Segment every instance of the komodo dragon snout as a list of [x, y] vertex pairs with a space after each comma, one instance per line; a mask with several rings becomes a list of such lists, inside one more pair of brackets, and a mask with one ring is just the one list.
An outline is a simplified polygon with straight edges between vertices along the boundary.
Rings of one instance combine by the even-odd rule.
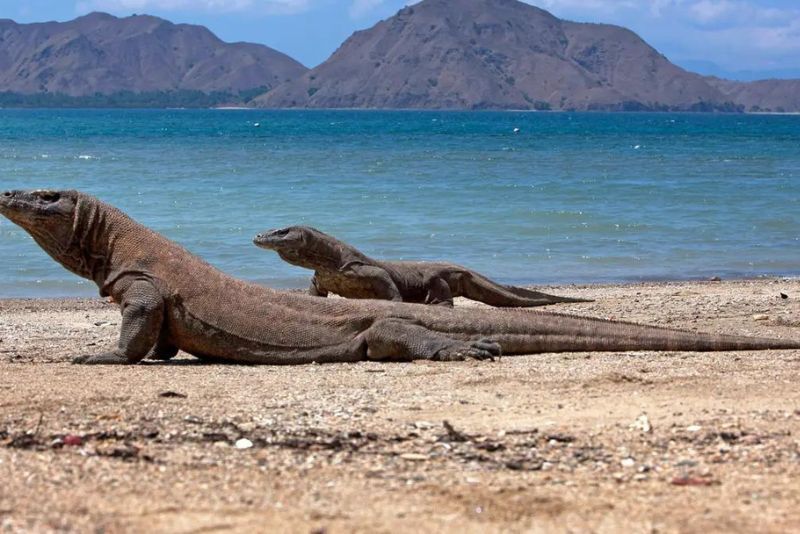
[[307, 226], [291, 226], [285, 228], [273, 229], [260, 233], [253, 239], [253, 243], [258, 247], [277, 251], [290, 249], [306, 245], [307, 238], [315, 233], [320, 233], [319, 231]]
[[36, 190], [28, 191], [11, 190], [3, 192], [0, 196], [0, 213], [30, 233], [41, 246], [44, 240], [51, 244], [58, 243], [64, 243], [73, 231], [73, 217], [76, 205], [76, 192], [71, 191]]

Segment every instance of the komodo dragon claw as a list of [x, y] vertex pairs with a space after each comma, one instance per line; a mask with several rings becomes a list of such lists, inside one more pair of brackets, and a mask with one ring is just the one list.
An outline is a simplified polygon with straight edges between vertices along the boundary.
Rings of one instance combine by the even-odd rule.
[[500, 357], [502, 352], [501, 345], [489, 339], [482, 339], [475, 342], [460, 344], [445, 348], [437, 352], [433, 359], [437, 361], [464, 361], [470, 359], [482, 361], [494, 361], [496, 357]]

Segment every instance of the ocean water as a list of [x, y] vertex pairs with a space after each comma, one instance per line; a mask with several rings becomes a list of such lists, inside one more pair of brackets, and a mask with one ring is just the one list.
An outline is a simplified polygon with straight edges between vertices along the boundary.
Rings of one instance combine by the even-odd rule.
[[[379, 258], [448, 260], [469, 266], [503, 282], [520, 284], [617, 281], [800, 274], [800, 117], [756, 115], [446, 112], [197, 110], [0, 110], [0, 188], [79, 188], [104, 199], [235, 276], [282, 288], [307, 286], [310, 272], [283, 263], [274, 253], [255, 248], [250, 239], [261, 230], [295, 224], [313, 225]], [[57, 266], [23, 231], [0, 216], [0, 297], [95, 295], [98, 289]]]

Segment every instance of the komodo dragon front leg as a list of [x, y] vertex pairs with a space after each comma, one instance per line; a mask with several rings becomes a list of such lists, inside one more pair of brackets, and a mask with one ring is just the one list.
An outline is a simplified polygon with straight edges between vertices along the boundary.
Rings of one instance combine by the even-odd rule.
[[428, 278], [423, 282], [426, 290], [425, 304], [445, 306], [450, 307], [454, 306], [453, 294], [449, 285], [446, 280], [438, 276]]
[[[335, 284], [347, 286], [346, 294], [358, 298], [381, 299], [402, 302], [403, 298], [400, 290], [388, 272], [380, 267], [358, 263], [350, 263], [340, 269], [339, 274], [344, 275], [336, 280]], [[315, 288], [317, 292], [331, 292], [338, 293], [337, 287], [327, 287], [323, 281], [323, 277], [315, 275]]]
[[121, 300], [122, 318], [121, 330], [117, 349], [97, 355], [85, 355], [74, 359], [72, 363], [89, 364], [129, 364], [138, 363], [151, 353], [161, 359], [170, 359], [166, 357], [173, 349], [159, 342], [164, 316], [164, 301], [156, 287], [149, 280], [136, 280], [129, 286]]
[[324, 287], [318, 279], [316, 273], [312, 278], [310, 286], [308, 291], [308, 295], [322, 297], [327, 297], [329, 293]]

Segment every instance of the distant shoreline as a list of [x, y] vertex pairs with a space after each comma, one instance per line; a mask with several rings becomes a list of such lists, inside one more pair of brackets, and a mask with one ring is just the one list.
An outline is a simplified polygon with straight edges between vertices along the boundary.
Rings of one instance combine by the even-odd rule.
[[702, 111], [680, 110], [567, 110], [555, 109], [547, 110], [525, 109], [501, 109], [415, 108], [312, 108], [304, 107], [282, 108], [265, 108], [244, 106], [178, 107], [128, 107], [124, 106], [112, 107], [93, 107], [67, 106], [63, 107], [37, 106], [0, 106], [0, 111], [8, 110], [12, 111], [37, 110], [72, 111], [187, 111], [214, 111], [293, 112], [312, 111], [325, 112], [408, 112], [450, 113], [523, 113], [546, 114], [578, 113], [585, 114], [665, 114], [716, 115], [728, 116], [745, 115], [770, 116], [800, 116], [800, 111], [785, 112], [769, 111]]

